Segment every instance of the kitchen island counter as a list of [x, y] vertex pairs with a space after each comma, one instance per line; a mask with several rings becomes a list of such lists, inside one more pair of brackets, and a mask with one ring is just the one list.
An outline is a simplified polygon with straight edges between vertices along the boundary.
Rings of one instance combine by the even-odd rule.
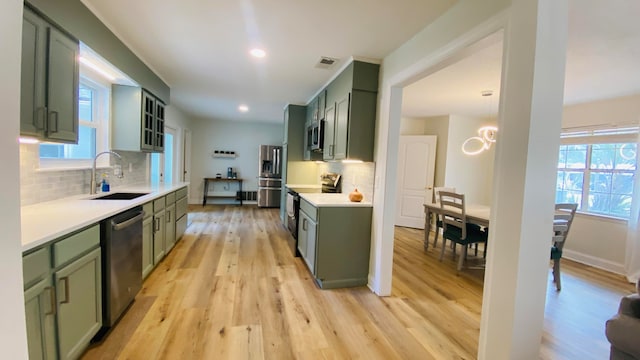
[[361, 202], [351, 202], [349, 199], [348, 194], [344, 193], [299, 193], [300, 197], [308, 202], [312, 205], [316, 207], [372, 207], [372, 203], [365, 199]]
[[108, 194], [104, 193], [92, 195], [84, 194], [47, 202], [21, 207], [21, 229], [22, 251], [25, 252], [45, 244], [51, 241], [134, 207], [141, 205], [178, 189], [188, 186], [188, 181], [171, 184], [145, 184], [131, 185], [114, 188], [110, 193], [123, 192], [131, 193], [136, 192], [149, 194], [130, 200], [90, 200]]

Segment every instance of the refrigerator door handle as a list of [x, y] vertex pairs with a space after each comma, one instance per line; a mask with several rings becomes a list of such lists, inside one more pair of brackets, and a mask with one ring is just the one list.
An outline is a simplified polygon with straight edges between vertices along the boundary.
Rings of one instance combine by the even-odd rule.
[[272, 171], [272, 173], [277, 175], [279, 173], [278, 169], [279, 165], [278, 150], [278, 149], [274, 147], [273, 150], [273, 160], [274, 168]]

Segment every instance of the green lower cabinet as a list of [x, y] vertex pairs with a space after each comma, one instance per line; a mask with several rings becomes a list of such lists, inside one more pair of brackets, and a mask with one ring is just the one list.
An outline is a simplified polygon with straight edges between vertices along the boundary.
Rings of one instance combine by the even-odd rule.
[[186, 231], [188, 218], [188, 215], [183, 215], [183, 216], [176, 220], [176, 242], [182, 238]]
[[102, 326], [101, 279], [101, 252], [98, 248], [62, 268], [54, 273], [54, 277], [57, 291], [57, 328], [60, 359], [76, 359], [80, 357], [89, 344], [89, 342]]
[[144, 280], [154, 268], [153, 234], [154, 230], [153, 225], [154, 221], [153, 216], [148, 216], [143, 220], [142, 255], [142, 276]]
[[165, 238], [166, 245], [166, 250], [165, 248], [166, 255], [172, 249], [175, 244], [176, 240], [176, 211], [175, 213], [176, 208], [175, 203], [167, 206], [165, 213], [165, 221], [166, 225], [165, 232], [166, 240]]
[[166, 228], [165, 211], [164, 209], [154, 214], [154, 228], [153, 243], [154, 264], [158, 264], [165, 256], [166, 242]]
[[362, 286], [368, 283], [372, 207], [314, 207], [302, 198], [300, 209], [299, 232], [298, 237], [299, 249], [318, 285], [323, 289]]
[[56, 309], [55, 290], [50, 277], [42, 280], [29, 288], [24, 292], [25, 302], [25, 314], [27, 331], [29, 359], [56, 359], [56, 346], [55, 323]]
[[298, 249], [310, 270], [315, 276], [316, 231], [316, 224], [310, 216], [303, 211], [300, 211], [299, 215], [300, 223], [298, 238]]

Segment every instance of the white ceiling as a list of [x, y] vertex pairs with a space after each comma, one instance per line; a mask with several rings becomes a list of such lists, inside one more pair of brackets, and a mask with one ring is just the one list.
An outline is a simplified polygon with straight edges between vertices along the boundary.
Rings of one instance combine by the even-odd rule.
[[[382, 59], [449, 8], [457, 0], [326, 0], [319, 2], [304, 0], [272, 0], [268, 1], [236, 0], [187, 0], [177, 1], [163, 0], [82, 0], [117, 36], [171, 87], [171, 102], [193, 116], [216, 119], [282, 122], [282, 110], [286, 103], [304, 104], [352, 57]], [[322, 55], [337, 58], [341, 61], [329, 70], [314, 68]], [[254, 59], [247, 52], [253, 47], [262, 47], [269, 53], [265, 59]], [[241, 114], [236, 110], [242, 102], [250, 107], [249, 113]]]
[[[567, 105], [640, 93], [640, 17], [640, 0], [569, 0], [570, 14], [565, 86], [565, 104]], [[443, 115], [451, 113], [474, 116], [485, 116], [497, 113], [501, 69], [502, 47], [502, 33], [488, 41], [486, 47], [448, 67], [406, 87], [403, 93], [403, 115], [409, 117], [422, 117]], [[481, 90], [494, 89], [494, 96], [489, 99], [481, 97]]]

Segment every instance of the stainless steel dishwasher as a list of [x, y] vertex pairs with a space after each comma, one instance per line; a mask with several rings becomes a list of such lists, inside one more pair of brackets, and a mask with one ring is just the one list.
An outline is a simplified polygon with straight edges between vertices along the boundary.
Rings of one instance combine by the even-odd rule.
[[103, 294], [103, 330], [101, 336], [109, 330], [117, 321], [132, 302], [142, 286], [142, 224], [144, 213], [140, 205], [103, 221], [101, 225], [102, 264]]

